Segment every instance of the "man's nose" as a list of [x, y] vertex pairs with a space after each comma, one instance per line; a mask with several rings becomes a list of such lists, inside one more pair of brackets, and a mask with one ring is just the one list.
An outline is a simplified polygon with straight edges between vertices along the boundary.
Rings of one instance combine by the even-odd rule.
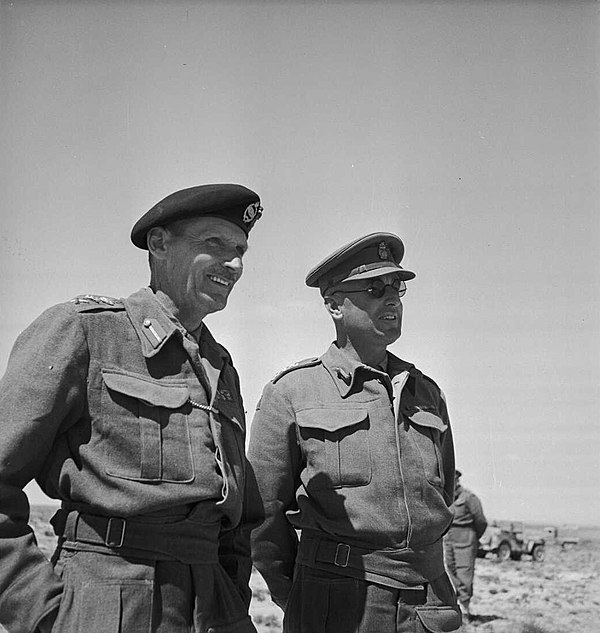
[[395, 306], [400, 305], [401, 301], [398, 291], [388, 284], [385, 289], [384, 300], [385, 304]]
[[236, 273], [238, 276], [242, 274], [243, 270], [243, 263], [241, 255], [235, 255], [229, 259], [224, 262], [225, 267], [232, 271]]

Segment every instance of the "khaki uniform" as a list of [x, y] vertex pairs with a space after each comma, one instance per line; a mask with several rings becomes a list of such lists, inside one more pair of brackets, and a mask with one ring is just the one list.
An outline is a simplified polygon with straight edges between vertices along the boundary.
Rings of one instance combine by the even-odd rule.
[[475, 564], [479, 541], [487, 526], [487, 521], [484, 515], [481, 503], [477, 496], [461, 486], [457, 486], [457, 495], [452, 507], [454, 515], [452, 525], [444, 540], [444, 548], [445, 564], [453, 584], [457, 592], [459, 601], [467, 612], [473, 595], [473, 587]]
[[[254, 632], [248, 615], [250, 562], [248, 535], [244, 528], [251, 517], [243, 512], [244, 491], [247, 484], [244, 451], [245, 422], [238, 378], [229, 356], [204, 327], [196, 342], [148, 287], [121, 301], [88, 295], [46, 310], [17, 340], [0, 387], [0, 409], [3, 415], [0, 459], [0, 622], [12, 633], [32, 633], [45, 616], [56, 632], [100, 633], [170, 631]], [[29, 505], [22, 488], [34, 477], [47, 495], [63, 503], [53, 522], [60, 539], [54, 568], [39, 551], [28, 522]]]
[[357, 362], [334, 344], [322, 357], [303, 362], [282, 373], [265, 387], [251, 429], [249, 457], [257, 479], [267, 517], [252, 536], [254, 563], [266, 581], [274, 600], [285, 610], [284, 630], [290, 633], [412, 631], [435, 630], [454, 631], [461, 625], [455, 597], [443, 565], [442, 538], [453, 518], [449, 509], [454, 489], [454, 457], [451, 431], [445, 401], [437, 385], [412, 365], [388, 353], [387, 373]]

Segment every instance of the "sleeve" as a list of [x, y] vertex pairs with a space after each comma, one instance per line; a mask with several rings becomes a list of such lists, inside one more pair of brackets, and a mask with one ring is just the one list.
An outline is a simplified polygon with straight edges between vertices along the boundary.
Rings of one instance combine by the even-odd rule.
[[487, 520], [483, 512], [482, 504], [477, 496], [471, 493], [467, 497], [467, 504], [470, 512], [473, 518], [473, 524], [478, 540], [483, 534], [487, 527]]
[[[245, 472], [245, 487], [243, 497], [243, 505], [240, 523], [235, 528], [223, 531], [220, 536], [218, 554], [220, 563], [238, 590], [247, 608], [249, 608], [252, 594], [249, 583], [252, 570], [252, 564], [250, 544], [250, 531], [262, 520], [262, 507], [251, 467], [245, 458], [244, 468]], [[237, 374], [234, 371], [236, 392], [239, 396], [241, 392]], [[243, 403], [240, 402], [240, 409], [244, 410]]]
[[0, 382], [0, 549], [0, 622], [12, 633], [31, 633], [46, 616], [58, 607], [62, 592], [62, 582], [54, 572], [53, 568], [38, 548], [32, 529], [28, 526], [30, 508], [23, 487], [35, 477], [44, 488], [42, 474], [48, 461], [52, 458], [52, 449], [55, 437], [79, 419], [84, 409], [88, 357], [85, 339], [77, 314], [67, 305], [53, 307], [42, 315], [19, 336], [11, 353], [6, 373]]
[[246, 488], [241, 522], [236, 528], [223, 532], [220, 537], [219, 548], [219, 561], [237, 588], [248, 609], [250, 605], [252, 594], [249, 582], [252, 570], [252, 564], [250, 542], [250, 534], [253, 528], [259, 524], [262, 518], [262, 506], [256, 488], [256, 484], [251, 466], [247, 465]]
[[250, 555], [250, 545], [248, 525], [243, 522], [235, 528], [223, 532], [220, 536], [219, 543], [219, 562], [236, 587], [248, 609], [251, 599], [251, 591], [249, 586], [249, 582], [252, 566]]
[[280, 392], [280, 384], [269, 383], [264, 390], [250, 430], [249, 459], [254, 473], [264, 509], [264, 521], [252, 532], [252, 551], [254, 564], [265, 580], [275, 603], [285, 610], [292, 583], [293, 573], [298, 544], [298, 537], [286, 514], [297, 510], [296, 493], [299, 483], [301, 455], [296, 436], [295, 416], [287, 399]]
[[455, 487], [455, 457], [452, 430], [447, 409], [446, 400], [444, 394], [440, 391], [441, 400], [440, 405], [442, 418], [447, 427], [446, 431], [441, 436], [441, 449], [442, 465], [444, 476], [444, 497], [448, 506], [452, 505], [454, 501]]

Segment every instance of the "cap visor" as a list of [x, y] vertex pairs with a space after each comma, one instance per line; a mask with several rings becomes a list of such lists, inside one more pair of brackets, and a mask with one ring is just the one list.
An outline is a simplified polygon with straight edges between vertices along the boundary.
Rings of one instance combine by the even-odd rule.
[[373, 278], [386, 275], [387, 274], [397, 274], [400, 279], [405, 281], [412, 279], [416, 276], [414, 272], [402, 268], [397, 266], [386, 266], [355, 274], [335, 283], [340, 283], [357, 280]]

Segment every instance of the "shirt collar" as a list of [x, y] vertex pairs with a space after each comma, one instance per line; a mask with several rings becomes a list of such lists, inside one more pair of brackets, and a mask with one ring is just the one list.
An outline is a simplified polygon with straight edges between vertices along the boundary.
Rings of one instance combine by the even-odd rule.
[[199, 348], [201, 357], [208, 360], [214, 366], [220, 369], [229, 358], [228, 354], [221, 345], [218, 344], [205, 324], [201, 322], [199, 327], [192, 333], [185, 328], [174, 315], [175, 306], [172, 301], [166, 294], [160, 292], [155, 294], [153, 293], [156, 300], [162, 308], [164, 313], [177, 330], [181, 331], [182, 335], [194, 342]]
[[202, 357], [207, 359], [213, 366], [221, 368], [229, 357], [224, 348], [218, 344], [206, 326], [202, 326], [197, 343], [172, 313], [167, 301], [161, 300], [160, 295], [156, 295], [150, 287], [145, 287], [123, 300], [128, 315], [140, 341], [143, 355], [147, 358], [152, 357], [159, 353], [169, 339], [177, 332], [193, 340], [200, 348]]
[[146, 287], [139, 290], [123, 300], [129, 318], [139, 338], [143, 355], [147, 358], [153, 357], [163, 348], [165, 344], [175, 333], [183, 329], [176, 319], [166, 311], [165, 307], [159, 302], [156, 296], [150, 288]]
[[403, 371], [410, 371], [414, 366], [399, 358], [387, 351], [387, 371], [379, 370], [369, 366], [359, 361], [338, 347], [334, 341], [321, 358], [323, 365], [332, 377], [339, 391], [342, 398], [346, 398], [361, 379], [359, 374], [366, 372], [373, 374], [385, 374], [392, 377]]
[[229, 361], [229, 354], [214, 338], [207, 326], [203, 323], [198, 339], [198, 343], [202, 358], [204, 358], [220, 369], [225, 363]]

